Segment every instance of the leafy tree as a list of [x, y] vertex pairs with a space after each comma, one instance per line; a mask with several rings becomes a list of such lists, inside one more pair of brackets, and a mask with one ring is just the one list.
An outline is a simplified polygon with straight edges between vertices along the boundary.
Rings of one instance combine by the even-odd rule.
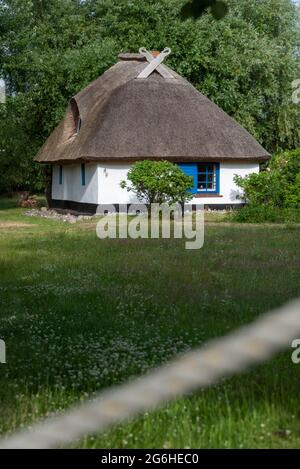
[[292, 81], [300, 77], [299, 42], [299, 10], [292, 0], [224, 0], [229, 9], [222, 21], [215, 21], [208, 8], [199, 18], [182, 21], [181, 11], [187, 0], [1, 0], [0, 5], [0, 76], [5, 79], [9, 96], [5, 106], [0, 104], [0, 171], [1, 177], [0, 190], [30, 187], [36, 190], [36, 181], [41, 181], [43, 169], [32, 160], [39, 147], [62, 118], [71, 97], [116, 62], [118, 53], [126, 50], [137, 51], [142, 45], [150, 49], [163, 49], [166, 45], [172, 48], [172, 54], [168, 60], [169, 65], [195, 85], [197, 89], [205, 94], [239, 122], [263, 144], [269, 152], [296, 148], [300, 143], [300, 131], [299, 127], [300, 107], [291, 102]]
[[140, 201], [144, 201], [149, 204], [154, 203], [162, 204], [167, 203], [173, 204], [178, 203], [182, 204], [193, 197], [191, 192], [187, 192], [193, 187], [193, 178], [185, 174], [178, 165], [165, 161], [155, 161], [145, 160], [134, 163], [129, 171], [127, 177], [131, 184], [125, 181], [121, 181], [121, 187], [133, 192]]
[[23, 122], [23, 113], [26, 108], [24, 104], [24, 96], [21, 94], [14, 98], [8, 97], [7, 104], [0, 104], [0, 169], [1, 173], [0, 182], [0, 193], [11, 192], [17, 189], [30, 190], [40, 192], [44, 189], [45, 184], [44, 173], [44, 167], [32, 163], [33, 152], [38, 152], [40, 142], [37, 138], [33, 140], [31, 132], [31, 127], [33, 124], [34, 114], [28, 117], [27, 121]]
[[183, 7], [181, 11], [182, 17], [185, 18], [191, 17], [198, 18], [209, 8], [213, 16], [217, 19], [221, 19], [226, 15], [227, 11], [227, 5], [224, 1], [218, 0], [189, 0]]

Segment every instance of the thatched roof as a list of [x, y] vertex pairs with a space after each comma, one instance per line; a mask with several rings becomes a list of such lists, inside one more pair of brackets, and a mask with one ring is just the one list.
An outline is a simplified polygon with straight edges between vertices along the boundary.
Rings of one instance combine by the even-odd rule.
[[[222, 161], [239, 160], [256, 161], [268, 159], [269, 155], [259, 143], [241, 126], [205, 96], [197, 91], [189, 82], [169, 68], [174, 78], [164, 78], [156, 70], [146, 79], [136, 79], [147, 64], [143, 56], [138, 54], [123, 54], [118, 62], [92, 83], [72, 98], [65, 117], [44, 144], [36, 158], [40, 162], [46, 163], [84, 161], [132, 161], [145, 158], [178, 161], [217, 160]], [[80, 131], [76, 134], [76, 126], [80, 115], [82, 125]]]

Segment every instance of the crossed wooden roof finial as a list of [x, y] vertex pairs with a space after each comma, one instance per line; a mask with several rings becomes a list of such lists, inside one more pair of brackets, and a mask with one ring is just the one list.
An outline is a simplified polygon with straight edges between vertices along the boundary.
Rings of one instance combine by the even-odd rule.
[[140, 54], [146, 58], [149, 63], [145, 68], [137, 77], [139, 79], [143, 79], [148, 77], [155, 70], [162, 76], [165, 78], [175, 78], [169, 71], [162, 63], [165, 58], [171, 53], [171, 48], [166, 48], [160, 53], [155, 57], [145, 48], [140, 48], [139, 50]]

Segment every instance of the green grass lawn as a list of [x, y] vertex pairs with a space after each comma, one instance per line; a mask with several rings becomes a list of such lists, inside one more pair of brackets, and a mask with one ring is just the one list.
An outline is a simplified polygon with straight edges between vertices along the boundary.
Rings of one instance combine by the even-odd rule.
[[[5, 340], [7, 348], [7, 364], [0, 364], [1, 433], [12, 431], [57, 410], [61, 410], [103, 388], [126, 381], [130, 377], [140, 375], [181, 352], [200, 345], [212, 337], [218, 337], [243, 324], [251, 321], [264, 312], [300, 295], [300, 228], [296, 226], [258, 226], [218, 223], [207, 224], [204, 247], [198, 251], [184, 250], [184, 240], [99, 240], [91, 223], [68, 224], [58, 221], [25, 217], [22, 209], [16, 208], [12, 200], [1, 200], [0, 205], [0, 257], [1, 261], [0, 300], [0, 338]], [[290, 349], [275, 359], [248, 372], [225, 380], [217, 386], [195, 393], [102, 434], [73, 443], [75, 447], [126, 448], [178, 448], [300, 447], [300, 365], [292, 365]]]

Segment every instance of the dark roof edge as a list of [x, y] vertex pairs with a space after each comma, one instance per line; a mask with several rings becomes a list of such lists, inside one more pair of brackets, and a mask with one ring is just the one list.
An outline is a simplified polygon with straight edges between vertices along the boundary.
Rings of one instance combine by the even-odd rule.
[[121, 157], [123, 158], [105, 157], [82, 156], [75, 159], [62, 159], [47, 161], [43, 161], [35, 160], [40, 163], [47, 164], [71, 164], [84, 162], [103, 163], [113, 163], [111, 162], [120, 163], [124, 162], [131, 163], [143, 160], [149, 160], [158, 161], [165, 160], [173, 162], [185, 162], [187, 163], [211, 161], [218, 162], [239, 162], [243, 163], [252, 162], [264, 162], [268, 160], [272, 155], [263, 155], [256, 157], [222, 157], [224, 158], [216, 157], [172, 157], [168, 156], [162, 157], [155, 156], [151, 157], [147, 156], [143, 157]]

